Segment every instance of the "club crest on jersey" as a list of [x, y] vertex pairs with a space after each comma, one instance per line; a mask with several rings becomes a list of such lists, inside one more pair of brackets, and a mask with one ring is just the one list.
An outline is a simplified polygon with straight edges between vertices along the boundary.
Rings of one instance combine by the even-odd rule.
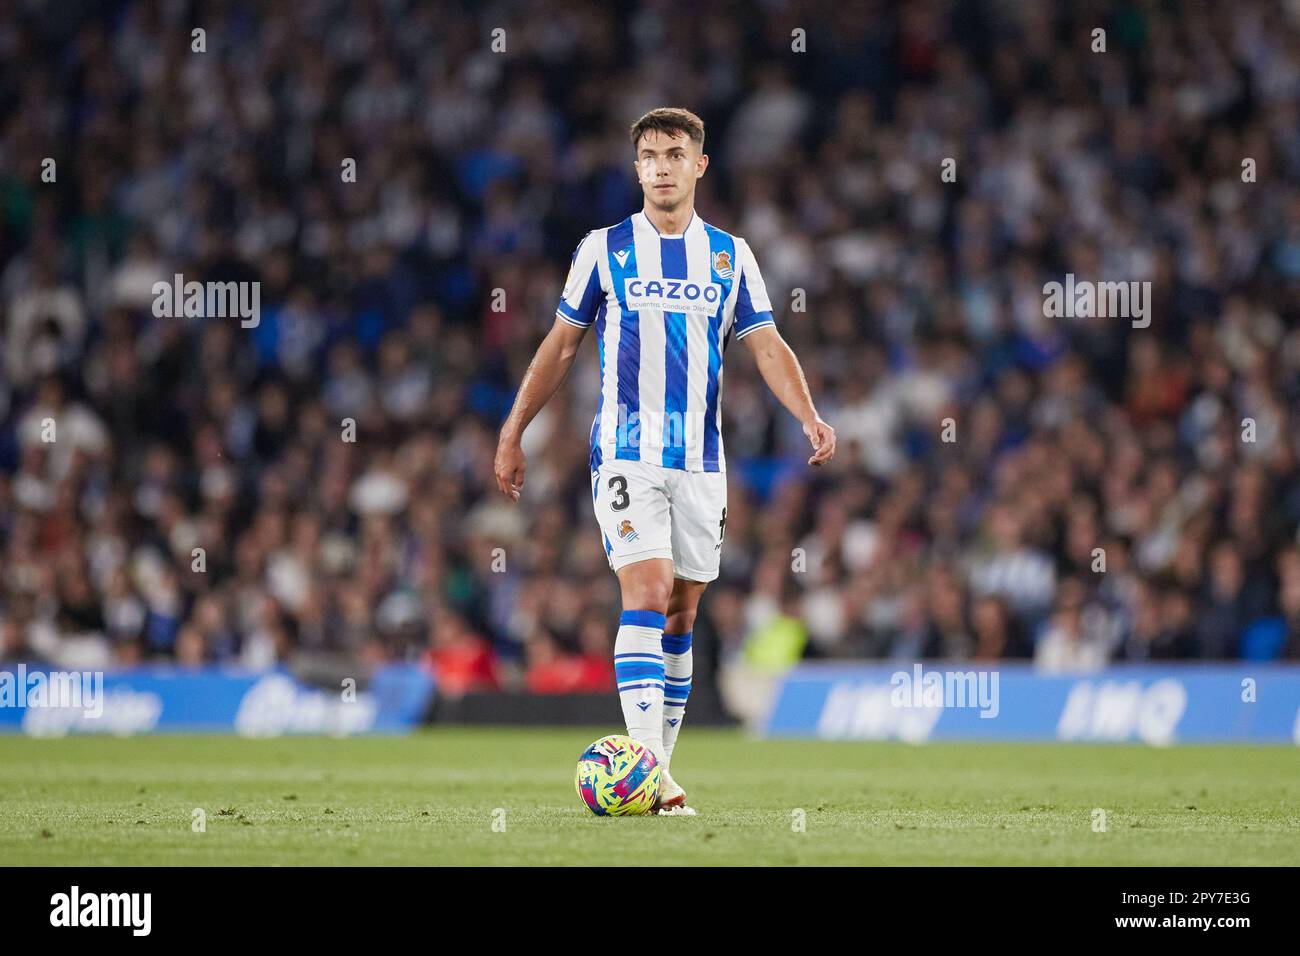
[[628, 519], [623, 519], [620, 523], [617, 529], [617, 534], [620, 539], [631, 542], [637, 540], [638, 534]]
[[713, 271], [722, 279], [731, 279], [733, 276], [731, 257], [730, 253], [726, 251], [720, 251], [713, 254]]

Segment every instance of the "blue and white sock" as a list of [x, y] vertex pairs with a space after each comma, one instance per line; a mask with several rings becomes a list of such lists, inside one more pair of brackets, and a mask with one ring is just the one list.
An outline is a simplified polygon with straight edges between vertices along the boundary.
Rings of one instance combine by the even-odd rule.
[[664, 748], [664, 658], [661, 645], [665, 614], [650, 610], [624, 610], [621, 615], [614, 648], [615, 676], [628, 735], [644, 744], [661, 762], [666, 763]]
[[692, 631], [677, 635], [663, 634], [662, 642], [665, 682], [664, 700], [663, 741], [666, 759], [665, 768], [670, 763], [674, 748], [685, 714], [685, 709], [691, 687], [693, 663], [692, 644]]

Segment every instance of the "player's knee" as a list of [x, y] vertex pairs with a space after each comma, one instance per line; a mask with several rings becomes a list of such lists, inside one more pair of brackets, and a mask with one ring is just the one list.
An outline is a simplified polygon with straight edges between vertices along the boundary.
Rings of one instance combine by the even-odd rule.
[[651, 610], [666, 614], [668, 599], [668, 594], [661, 589], [649, 585], [637, 590], [624, 598], [624, 609]]
[[666, 634], [684, 634], [692, 631], [696, 613], [695, 609], [670, 611], [668, 614], [664, 630]]
[[671, 584], [650, 578], [625, 584], [623, 588], [623, 605], [625, 610], [652, 610], [666, 615], [671, 594]]

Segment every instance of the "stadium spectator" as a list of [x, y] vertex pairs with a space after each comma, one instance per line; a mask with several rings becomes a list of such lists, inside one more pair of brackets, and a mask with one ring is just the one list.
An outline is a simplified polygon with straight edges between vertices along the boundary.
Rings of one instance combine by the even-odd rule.
[[424, 656], [424, 662], [436, 674], [439, 694], [455, 698], [469, 692], [496, 689], [499, 685], [496, 661], [487, 641], [470, 630], [459, 615], [447, 608], [436, 611], [432, 633], [432, 645]]
[[[1261, 620], [1283, 629], [1249, 651], [1300, 658], [1300, 21], [1294, 6], [1254, 0], [1204, 5], [1050, 5], [938, 0], [906, 13], [874, 2], [805, 4], [808, 53], [791, 55], [787, 6], [710, 17], [708, 54], [665, 61], [658, 42], [675, 26], [668, 5], [536, 2], [512, 13], [509, 56], [488, 52], [486, 13], [469, 6], [228, 3], [202, 9], [208, 52], [190, 53], [191, 5], [122, 0], [111, 4], [19, 4], [0, 26], [0, 634], [6, 659], [232, 662], [263, 669], [305, 654], [369, 663], [421, 658], [438, 669], [444, 691], [529, 683], [525, 660], [596, 686], [597, 619], [613, 634], [618, 595], [591, 524], [586, 442], [596, 400], [596, 348], [587, 345], [563, 393], [529, 431], [528, 508], [510, 511], [491, 496], [493, 435], [537, 339], [548, 328], [570, 253], [584, 234], [636, 208], [626, 126], [648, 106], [682, 102], [706, 118], [712, 166], [699, 195], [702, 215], [748, 238], [767, 276], [779, 319], [842, 438], [842, 454], [825, 474], [801, 467], [802, 434], [767, 396], [743, 355], [728, 362], [724, 410], [730, 486], [722, 575], [702, 607], [727, 659], [914, 656], [1074, 663], [1241, 655]], [[1148, 328], [1122, 317], [1046, 316], [1043, 286], [1066, 278], [1152, 283]], [[260, 318], [155, 315], [155, 282], [260, 282]], [[1110, 30], [1107, 54], [1088, 52], [1097, 22]]]

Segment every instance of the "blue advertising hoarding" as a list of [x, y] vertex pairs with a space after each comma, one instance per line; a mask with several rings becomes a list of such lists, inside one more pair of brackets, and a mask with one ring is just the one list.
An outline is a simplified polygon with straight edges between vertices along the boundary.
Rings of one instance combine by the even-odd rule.
[[991, 668], [972, 663], [866, 664], [815, 663], [799, 666], [784, 676], [762, 731], [768, 736], [833, 739], [964, 740], [1046, 740], [1106, 742], [1128, 741], [1156, 745], [1196, 742], [1300, 743], [1300, 667], [1278, 665], [1220, 664], [1169, 666], [1131, 665], [1088, 674], [1042, 674], [1026, 664]]
[[284, 670], [255, 672], [217, 668], [189, 669], [155, 666], [103, 672], [54, 671], [44, 667], [10, 664], [0, 667], [0, 732], [20, 732], [35, 736], [59, 736], [70, 733], [101, 733], [124, 735], [153, 732], [234, 732], [247, 736], [298, 734], [345, 735], [376, 732], [405, 732], [421, 722], [432, 697], [435, 681], [425, 670], [408, 665], [386, 667], [374, 672], [364, 689], [341, 681], [338, 687], [320, 688], [306, 684]]

